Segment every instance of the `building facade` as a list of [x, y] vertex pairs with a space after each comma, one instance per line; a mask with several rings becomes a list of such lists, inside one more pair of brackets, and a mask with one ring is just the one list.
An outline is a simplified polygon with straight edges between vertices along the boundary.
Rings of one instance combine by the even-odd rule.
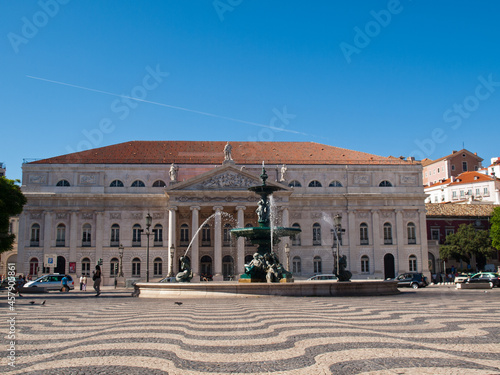
[[489, 230], [491, 225], [490, 219], [494, 209], [498, 205], [490, 204], [460, 204], [446, 203], [442, 204], [426, 203], [427, 213], [427, 224], [429, 259], [429, 269], [432, 274], [437, 273], [448, 274], [453, 265], [457, 271], [471, 272], [483, 269], [486, 264], [492, 265], [496, 271], [500, 266], [500, 251], [496, 251], [494, 255], [488, 259], [479, 259], [477, 265], [473, 265], [469, 268], [464, 262], [458, 262], [453, 259], [441, 259], [439, 253], [439, 247], [445, 243], [446, 235], [456, 232], [461, 224], [472, 225], [479, 230]]
[[426, 159], [422, 160], [423, 170], [423, 184], [426, 186], [430, 186], [443, 180], [455, 177], [464, 172], [473, 171], [477, 171], [482, 168], [481, 162], [484, 160], [477, 155], [477, 153], [473, 153], [465, 149], [458, 151], [453, 150], [451, 154], [435, 160]]
[[[275, 225], [299, 227], [303, 232], [294, 238], [285, 238], [274, 248], [283, 264], [288, 264], [296, 279], [306, 278], [315, 274], [332, 272], [337, 244], [333, 232], [333, 217], [340, 213], [344, 231], [339, 243], [340, 254], [345, 255], [354, 279], [385, 278], [409, 271], [428, 272], [425, 196], [422, 184], [422, 166], [412, 160], [378, 156], [310, 142], [226, 142], [135, 141], [37, 161], [23, 165], [23, 192], [29, 200], [19, 221], [19, 264], [26, 274], [43, 273], [43, 256], [54, 255], [56, 260], [55, 272], [90, 275], [99, 258], [103, 263], [104, 284], [112, 284], [121, 262], [125, 279], [144, 280], [148, 268], [151, 281], [179, 272], [179, 256], [189, 256], [196, 281], [202, 276], [210, 276], [215, 280], [235, 280], [256, 251], [254, 246], [229, 234], [232, 227], [257, 226], [257, 196], [247, 188], [259, 184], [263, 161], [269, 177], [267, 183], [282, 187], [272, 196]], [[146, 227], [148, 214], [152, 219], [151, 225]], [[285, 252], [286, 244], [290, 250], [288, 258]]]

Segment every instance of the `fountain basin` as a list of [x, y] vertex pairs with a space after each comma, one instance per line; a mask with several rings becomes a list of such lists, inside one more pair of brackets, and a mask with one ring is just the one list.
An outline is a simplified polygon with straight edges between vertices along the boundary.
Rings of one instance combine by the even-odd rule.
[[[237, 237], [244, 237], [250, 240], [254, 244], [261, 244], [265, 243], [269, 244], [271, 236], [271, 228], [264, 226], [262, 227], [236, 228], [231, 230], [231, 234]], [[273, 240], [274, 244], [278, 243], [280, 237], [293, 236], [301, 232], [301, 229], [297, 228], [275, 227], [273, 229]]]
[[239, 298], [243, 298], [267, 296], [317, 297], [373, 296], [392, 295], [401, 293], [397, 287], [397, 281], [391, 280], [353, 280], [349, 282], [326, 281], [297, 281], [293, 283], [249, 283], [227, 282], [155, 283], [136, 283], [134, 295], [143, 298]]

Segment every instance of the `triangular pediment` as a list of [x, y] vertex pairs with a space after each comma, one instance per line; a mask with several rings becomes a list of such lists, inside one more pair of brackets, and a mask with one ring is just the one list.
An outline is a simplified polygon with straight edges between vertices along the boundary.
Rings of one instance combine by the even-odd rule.
[[[167, 192], [184, 191], [247, 191], [249, 187], [263, 184], [261, 183], [260, 177], [239, 169], [233, 165], [226, 165], [221, 167], [217, 167], [212, 170], [199, 175], [188, 180], [177, 183], [172, 185], [167, 188]], [[274, 185], [278, 186], [284, 190], [288, 190], [289, 188], [279, 184], [267, 181], [267, 185]]]

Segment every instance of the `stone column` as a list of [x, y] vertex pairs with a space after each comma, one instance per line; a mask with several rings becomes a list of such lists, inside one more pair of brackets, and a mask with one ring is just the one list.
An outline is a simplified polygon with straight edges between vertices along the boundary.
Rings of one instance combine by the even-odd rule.
[[[190, 256], [191, 260], [191, 266], [193, 274], [193, 278], [196, 278], [199, 274], [199, 237], [193, 240], [191, 247], [191, 252]], [[200, 206], [191, 206], [190, 208], [192, 212], [192, 227], [191, 234], [192, 232], [191, 238], [195, 238], [194, 237], [199, 226], [199, 218]]]
[[371, 230], [372, 234], [372, 245], [373, 251], [371, 259], [373, 263], [373, 267], [375, 275], [380, 274], [383, 278], [384, 274], [383, 268], [384, 264], [383, 254], [380, 253], [380, 245], [381, 241], [380, 232], [380, 217], [379, 210], [371, 210], [372, 216], [372, 226]]
[[[43, 259], [40, 261], [44, 262], [46, 254], [50, 254], [52, 253], [51, 249], [53, 240], [52, 232], [53, 230], [52, 226], [53, 214], [51, 211], [44, 211], [44, 221], [43, 244]], [[55, 263], [52, 268], [51, 266], [50, 272], [54, 272], [54, 269], [56, 265]], [[56, 259], [53, 260], [56, 261]]]
[[421, 264], [421, 272], [429, 274], [428, 259], [428, 245], [427, 238], [426, 215], [426, 209], [418, 209], [419, 220], [419, 224], [417, 230], [420, 235], [419, 237], [421, 254], [420, 258]]
[[[237, 258], [236, 273], [239, 275], [245, 272], [244, 266], [245, 250], [245, 237], [238, 237], [237, 242]], [[244, 228], [244, 210], [247, 208], [244, 206], [236, 206], [237, 214], [237, 224], [238, 228]]]
[[402, 210], [400, 209], [396, 209], [396, 235], [397, 247], [395, 263], [397, 265], [396, 274], [397, 275], [401, 272], [399, 270], [406, 271], [408, 266], [400, 265], [400, 255], [404, 255], [404, 244], [406, 236], [405, 235]]
[[[170, 275], [171, 270], [175, 275], [175, 269], [174, 271], [175, 263], [175, 250], [177, 246], [176, 241], [176, 213], [177, 207], [173, 206], [168, 208], [169, 212], [168, 235], [168, 271]], [[172, 261], [172, 245], [174, 245], [174, 251], [173, 256], [174, 254], [173, 264]]]
[[[281, 247], [282, 251], [279, 257], [281, 263], [286, 266], [287, 262], [287, 258], [285, 252], [285, 247], [288, 243], [289, 248], [290, 246], [290, 237], [283, 237], [281, 241], [282, 246]], [[282, 226], [284, 227], [288, 227], [290, 226], [289, 221], [289, 209], [287, 206], [283, 206], [282, 211]], [[287, 271], [289, 271], [288, 268]]]
[[[355, 243], [356, 245], [356, 234], [360, 232], [356, 230], [356, 223], [355, 216], [356, 210], [348, 210], [348, 232], [346, 237], [348, 238], [348, 243], [349, 244], [344, 244], [344, 249], [346, 245], [350, 246], [349, 247], [349, 252], [345, 255], [347, 255], [348, 268], [354, 275], [354, 271], [358, 270], [360, 266], [358, 263], [361, 261], [356, 258], [360, 255], [358, 254], [353, 254], [354, 249], [356, 248]], [[352, 263], [351, 259], [356, 259], [356, 266]]]
[[71, 213], [70, 222], [70, 233], [69, 256], [69, 262], [76, 262], [76, 249], [79, 237], [78, 234], [79, 233], [78, 228], [78, 215], [76, 211], [72, 211]]
[[[110, 235], [111, 229], [110, 225], [105, 225], [104, 212], [100, 211], [95, 213], [96, 220], [95, 218], [96, 225], [95, 232], [95, 263], [97, 263], [98, 259], [103, 257], [103, 248], [105, 245], [105, 238], [108, 238], [107, 246], [109, 246], [109, 236], [105, 236], [105, 232], [108, 232]], [[93, 269], [93, 266], [91, 266], [91, 273]], [[122, 228], [119, 229], [122, 230]], [[108, 221], [109, 224], [109, 220]]]
[[214, 264], [213, 262], [214, 270], [214, 278], [213, 276], [214, 281], [222, 281], [223, 278], [222, 273], [222, 240], [221, 242], [222, 237], [221, 212], [223, 208], [222, 206], [214, 206], [213, 208], [216, 214], [215, 216], [214, 235]]

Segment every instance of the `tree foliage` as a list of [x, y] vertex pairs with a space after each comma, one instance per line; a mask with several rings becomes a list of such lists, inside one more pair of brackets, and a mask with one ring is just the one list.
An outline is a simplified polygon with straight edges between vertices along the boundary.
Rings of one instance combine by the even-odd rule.
[[0, 253], [6, 251], [11, 250], [15, 239], [15, 235], [9, 233], [9, 220], [11, 216], [19, 215], [22, 211], [23, 207], [27, 202], [26, 198], [21, 191], [20, 187], [17, 185], [15, 180], [11, 180], [1, 176], [0, 179]]
[[490, 237], [492, 241], [492, 245], [497, 249], [500, 249], [500, 207], [495, 207], [490, 221], [491, 223], [490, 233]]
[[470, 264], [475, 265], [475, 262], [478, 257], [488, 257], [492, 256], [495, 250], [491, 244], [491, 239], [488, 230], [478, 230], [471, 224], [467, 225], [463, 224], [459, 226], [457, 233], [450, 234], [446, 237], [445, 244], [440, 246], [440, 257], [443, 259], [452, 258], [458, 261], [462, 260]]

